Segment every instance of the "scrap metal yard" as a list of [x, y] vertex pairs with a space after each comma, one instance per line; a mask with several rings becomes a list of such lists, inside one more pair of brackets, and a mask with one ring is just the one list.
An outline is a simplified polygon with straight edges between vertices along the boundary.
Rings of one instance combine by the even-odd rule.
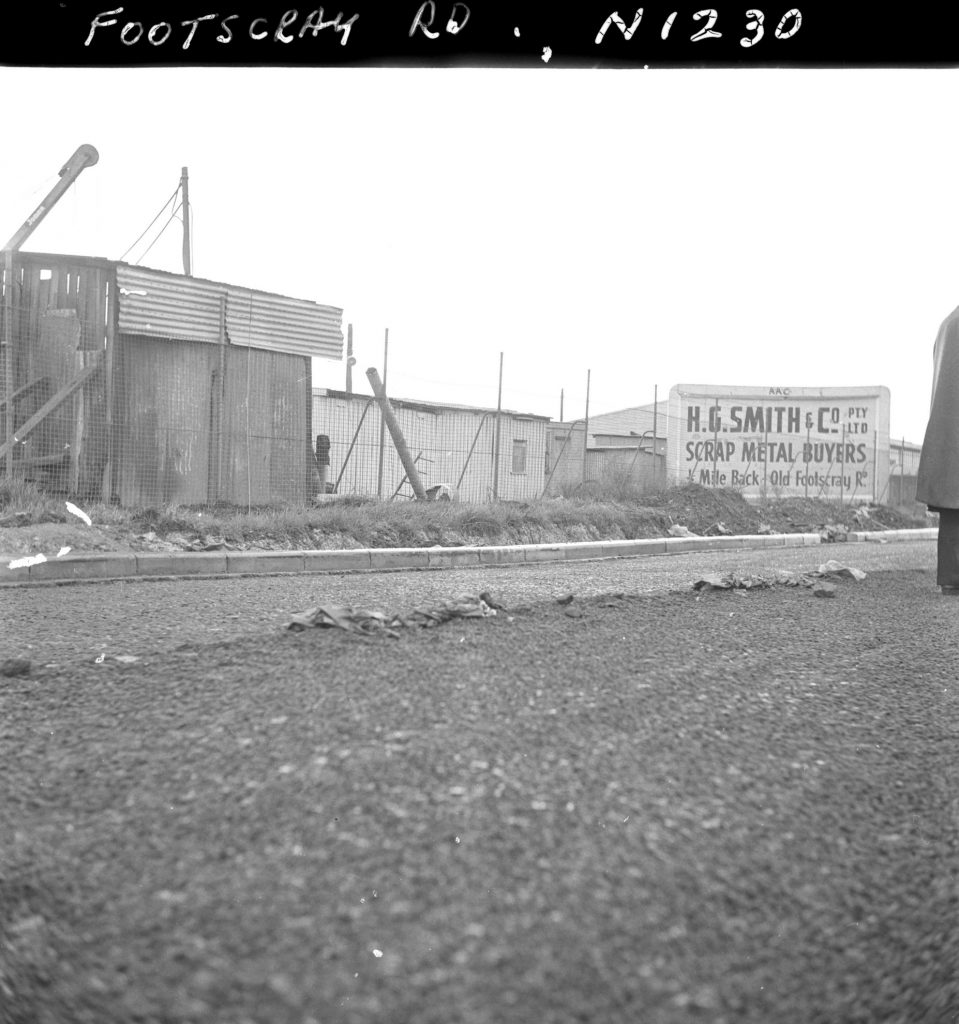
[[[32, 672], [0, 679], [0, 1020], [3, 1024], [213, 1022], [236, 1024], [591, 1022], [955, 1023], [959, 1016], [958, 605], [935, 588], [935, 542], [914, 541], [441, 571], [32, 586], [0, 588], [0, 658], [29, 655]], [[335, 629], [286, 630], [292, 615], [320, 602], [396, 611], [481, 591], [503, 606], [494, 616], [367, 637]], [[867, 572], [865, 580], [840, 579], [826, 601], [802, 586], [695, 591], [691, 583], [708, 573], [808, 572], [831, 556]]]

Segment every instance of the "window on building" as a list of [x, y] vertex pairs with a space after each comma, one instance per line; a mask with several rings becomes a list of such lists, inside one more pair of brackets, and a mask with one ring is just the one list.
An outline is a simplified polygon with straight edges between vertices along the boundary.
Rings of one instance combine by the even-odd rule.
[[513, 443], [512, 458], [512, 474], [525, 474], [527, 462], [527, 440], [514, 439]]

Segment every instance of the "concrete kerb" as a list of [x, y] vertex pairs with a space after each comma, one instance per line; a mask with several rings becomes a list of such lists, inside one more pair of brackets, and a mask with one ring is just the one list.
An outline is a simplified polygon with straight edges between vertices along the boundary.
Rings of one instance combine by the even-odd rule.
[[927, 528], [881, 531], [856, 531], [847, 535], [847, 541], [852, 542], [894, 542], [929, 540], [938, 539], [938, 527]]
[[[824, 542], [818, 533], [698, 537], [674, 537], [646, 539], [479, 547], [366, 549], [247, 552], [118, 553], [77, 554], [11, 570], [8, 558], [0, 562], [0, 585], [116, 579], [198, 576], [215, 578], [230, 575], [381, 571], [385, 570], [544, 563], [552, 561], [638, 557], [715, 550], [748, 550], [821, 545], [839, 549], [844, 542]], [[845, 543], [921, 541], [937, 539], [937, 527], [908, 530], [858, 531], [846, 534]]]

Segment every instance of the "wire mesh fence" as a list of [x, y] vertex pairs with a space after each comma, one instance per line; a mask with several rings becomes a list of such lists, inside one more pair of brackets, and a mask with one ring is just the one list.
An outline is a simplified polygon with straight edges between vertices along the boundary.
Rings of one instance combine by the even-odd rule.
[[857, 503], [909, 504], [914, 498], [919, 446], [888, 437], [888, 394], [844, 401], [821, 392], [817, 399], [778, 398], [752, 403], [694, 395], [562, 423], [540, 415], [392, 398], [391, 404], [408, 459], [404, 462], [374, 397], [312, 388], [311, 356], [233, 343], [224, 327], [217, 333], [215, 304], [208, 310], [207, 341], [153, 333], [147, 317], [136, 331], [121, 331], [116, 309], [120, 297], [114, 265], [104, 260], [25, 257], [12, 276], [5, 270], [0, 308], [0, 474], [26, 478], [51, 493], [132, 506], [306, 504], [334, 493], [400, 500], [414, 496], [414, 482], [427, 491], [468, 501], [533, 500], [545, 495], [601, 494], [636, 498], [675, 482], [734, 488], [752, 499], [798, 496]]
[[[390, 403], [411, 460], [424, 489], [442, 488], [442, 492], [468, 501], [529, 500], [542, 495], [546, 466], [548, 417], [523, 416], [504, 410], [498, 418], [494, 410], [460, 408], [394, 400]], [[413, 486], [393, 439], [387, 431], [381, 445], [381, 411], [374, 398], [317, 390], [313, 400], [313, 424], [318, 436], [328, 439], [329, 462], [324, 483], [328, 493], [370, 495], [388, 499], [414, 496]]]
[[[3, 357], [0, 361], [0, 402], [4, 403], [0, 437], [1, 469], [7, 473], [16, 472], [55, 492], [76, 494], [89, 492], [91, 480], [103, 471], [103, 445], [93, 446], [89, 440], [105, 434], [104, 324], [95, 317], [81, 317], [76, 308], [59, 308], [56, 304], [56, 283], [45, 277], [40, 290], [40, 303], [34, 308], [5, 303], [2, 316]], [[54, 290], [52, 305], [48, 297], [52, 282]]]
[[5, 337], [0, 362], [0, 473], [31, 481], [50, 493], [139, 507], [179, 505], [307, 503], [310, 495], [312, 455], [310, 447], [311, 376], [309, 358], [247, 347], [116, 333], [103, 316], [81, 316], [78, 308], [41, 305], [5, 305], [0, 337]]

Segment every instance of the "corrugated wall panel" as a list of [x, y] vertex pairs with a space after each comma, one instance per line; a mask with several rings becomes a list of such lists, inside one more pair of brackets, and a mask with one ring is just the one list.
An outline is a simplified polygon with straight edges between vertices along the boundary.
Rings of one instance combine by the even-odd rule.
[[305, 301], [229, 286], [227, 308], [227, 329], [232, 344], [313, 357], [320, 357], [340, 360], [343, 351], [342, 310]]
[[549, 429], [549, 467], [547, 471], [548, 493], [552, 495], [570, 491], [583, 482], [584, 438], [584, 426], [581, 422], [577, 424], [550, 424]]
[[231, 344], [303, 356], [341, 359], [343, 349], [342, 310], [336, 307], [247, 288], [122, 264], [117, 264], [117, 277], [120, 290], [119, 316], [121, 332], [215, 343], [219, 341], [221, 298], [226, 295], [226, 326]]
[[625, 449], [590, 450], [587, 454], [587, 478], [590, 483], [613, 488], [634, 489], [640, 493], [653, 493], [663, 486], [665, 479], [665, 458], [649, 452]]
[[308, 430], [305, 398], [310, 388], [310, 380], [303, 359], [289, 354], [264, 352], [253, 348], [241, 350], [231, 346], [228, 350], [223, 420], [222, 465], [219, 499], [233, 504], [306, 503], [309, 466], [305, 444]]
[[[504, 415], [501, 425], [498, 495], [500, 499], [515, 500], [529, 500], [542, 495], [545, 479], [544, 474], [546, 442], [546, 421]], [[513, 447], [516, 441], [525, 442], [526, 451], [525, 468], [522, 472], [513, 472]]]
[[219, 342], [220, 326], [220, 303], [225, 287], [209, 282], [166, 274], [121, 264], [117, 268], [117, 283], [119, 290], [119, 330], [123, 333], [214, 343]]
[[117, 494], [122, 505], [160, 507], [170, 504], [204, 504], [208, 496], [211, 398], [217, 351], [209, 346], [186, 342], [171, 344], [160, 339], [124, 336], [118, 350], [117, 422], [123, 427], [118, 433]]
[[[495, 416], [479, 411], [452, 409], [422, 410], [395, 402], [393, 408], [413, 458], [419, 457], [417, 468], [425, 488], [444, 483], [453, 488], [460, 500], [470, 502], [490, 501], [492, 494]], [[372, 398], [313, 394], [313, 432], [330, 437], [330, 484], [340, 480], [337, 494], [377, 495], [380, 411], [374, 402], [363, 415]], [[544, 484], [546, 421], [502, 415], [499, 496], [504, 499], [527, 500], [541, 495]], [[387, 430], [384, 451], [383, 498], [392, 498], [405, 473]], [[513, 440], [527, 441], [527, 464], [525, 473], [512, 473]], [[410, 497], [412, 490], [407, 481], [399, 495]]]
[[[654, 412], [653, 403], [603, 414], [595, 414], [590, 417], [589, 427], [591, 437], [602, 434], [613, 435], [628, 435], [632, 432], [642, 435], [646, 431], [652, 432], [654, 421]], [[668, 402], [662, 400], [658, 405], [655, 422], [657, 432], [660, 437], [666, 437], [668, 426]]]
[[447, 482], [455, 491], [459, 500], [467, 502], [482, 502], [490, 500], [492, 493], [493, 471], [493, 449], [495, 433], [495, 415], [486, 415], [463, 410], [445, 410], [439, 415], [438, 435], [445, 452], [450, 454], [446, 458], [447, 472], [442, 482]]
[[[313, 433], [330, 437], [330, 459], [329, 482], [334, 485], [339, 478], [337, 493], [375, 496], [377, 492], [379, 466], [380, 411], [374, 400], [364, 396], [349, 398], [313, 394]], [[393, 410], [425, 488], [444, 481], [437, 477], [436, 415], [430, 412], [396, 406]], [[382, 492], [384, 498], [391, 498], [399, 488], [399, 497], [412, 496], [412, 488], [408, 481], [404, 481], [405, 471], [388, 430], [384, 438], [383, 479]]]

